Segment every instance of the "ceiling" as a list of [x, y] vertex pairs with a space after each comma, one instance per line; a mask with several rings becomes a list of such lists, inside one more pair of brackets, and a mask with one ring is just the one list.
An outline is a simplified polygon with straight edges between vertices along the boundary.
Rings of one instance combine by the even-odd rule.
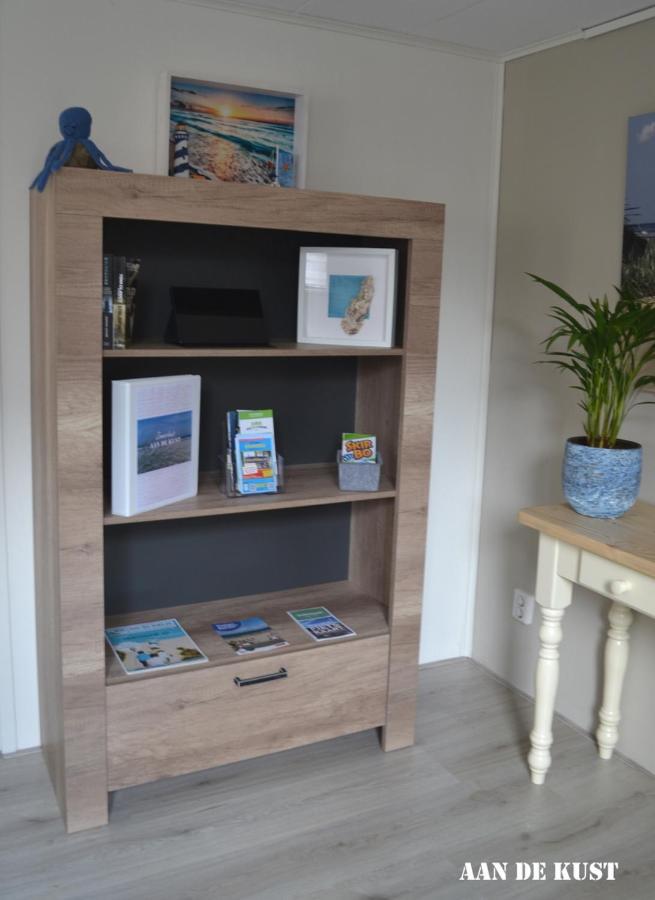
[[382, 36], [411, 39], [424, 43], [449, 44], [499, 57], [515, 55], [536, 45], [581, 36], [581, 31], [654, 7], [645, 0], [226, 0], [194, 0], [202, 4], [242, 8], [243, 12], [261, 13], [321, 26], [376, 30]]

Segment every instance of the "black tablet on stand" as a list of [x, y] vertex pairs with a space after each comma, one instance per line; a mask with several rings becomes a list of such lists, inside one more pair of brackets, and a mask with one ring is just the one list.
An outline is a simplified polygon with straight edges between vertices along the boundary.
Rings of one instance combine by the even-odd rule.
[[204, 288], [194, 287], [171, 287], [172, 310], [166, 333], [166, 341], [184, 346], [265, 346], [269, 344], [269, 334], [263, 312], [259, 291], [246, 289]]

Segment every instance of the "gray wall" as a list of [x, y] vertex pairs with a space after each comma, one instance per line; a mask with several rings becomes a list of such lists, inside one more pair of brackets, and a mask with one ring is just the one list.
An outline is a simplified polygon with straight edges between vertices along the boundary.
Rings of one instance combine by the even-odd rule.
[[[571, 43], [507, 64], [506, 75], [495, 304], [486, 460], [473, 657], [522, 690], [532, 694], [538, 623], [526, 628], [510, 619], [512, 588], [534, 589], [537, 535], [515, 524], [519, 507], [561, 501], [560, 468], [564, 440], [582, 431], [576, 393], [553, 367], [532, 365], [549, 330], [547, 291], [530, 284], [523, 273], [533, 271], [583, 295], [609, 291], [619, 280], [625, 168], [627, 117], [655, 110], [653, 70], [655, 22], [648, 22], [591, 40]], [[606, 602], [580, 589], [565, 616], [561, 674], [557, 710], [586, 730], [595, 730]], [[619, 751], [655, 771], [655, 721], [652, 698], [655, 675], [655, 623], [638, 615], [632, 631], [632, 653], [625, 686]], [[623, 435], [645, 445], [642, 499], [655, 502], [655, 410], [644, 406], [630, 417]]]

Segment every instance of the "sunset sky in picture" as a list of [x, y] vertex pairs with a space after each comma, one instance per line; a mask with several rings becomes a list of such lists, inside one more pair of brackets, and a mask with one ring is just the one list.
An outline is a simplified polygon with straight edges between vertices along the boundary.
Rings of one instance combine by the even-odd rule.
[[174, 78], [172, 82], [173, 97], [186, 105], [223, 118], [237, 119], [276, 124], [293, 125], [295, 106], [294, 98], [277, 95], [228, 88], [203, 82]]

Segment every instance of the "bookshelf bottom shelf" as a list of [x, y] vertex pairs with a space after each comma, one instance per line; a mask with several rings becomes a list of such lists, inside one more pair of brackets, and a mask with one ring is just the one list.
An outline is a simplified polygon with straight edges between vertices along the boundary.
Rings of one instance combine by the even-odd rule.
[[[112, 618], [111, 625], [175, 616], [210, 659], [206, 664], [130, 678], [115, 673], [113, 661], [109, 661], [107, 696], [107, 731], [109, 790], [113, 790], [283, 750], [382, 725], [386, 718], [389, 636], [384, 609], [375, 599], [357, 592], [344, 582], [271, 594]], [[211, 622], [260, 614], [290, 645], [275, 651], [239, 656], [211, 629]], [[355, 630], [358, 636], [320, 643], [313, 642], [286, 614], [287, 610], [323, 604]]]
[[108, 686], [122, 682], [143, 683], [162, 678], [178, 678], [187, 671], [196, 671], [214, 666], [234, 666], [243, 663], [245, 657], [236, 655], [230, 646], [212, 630], [212, 623], [259, 616], [290, 645], [277, 650], [261, 652], [255, 656], [275, 660], [282, 654], [311, 650], [320, 646], [288, 617], [287, 611], [316, 606], [324, 606], [356, 632], [356, 637], [344, 638], [343, 641], [356, 642], [364, 638], [388, 634], [386, 608], [374, 598], [359, 591], [346, 581], [341, 581], [281, 591], [172, 607], [157, 608], [107, 617], [107, 627], [113, 627], [176, 618], [206, 656], [209, 662], [190, 666], [186, 669], [175, 668], [130, 676], [125, 673], [107, 645], [106, 648], [106, 682]]

